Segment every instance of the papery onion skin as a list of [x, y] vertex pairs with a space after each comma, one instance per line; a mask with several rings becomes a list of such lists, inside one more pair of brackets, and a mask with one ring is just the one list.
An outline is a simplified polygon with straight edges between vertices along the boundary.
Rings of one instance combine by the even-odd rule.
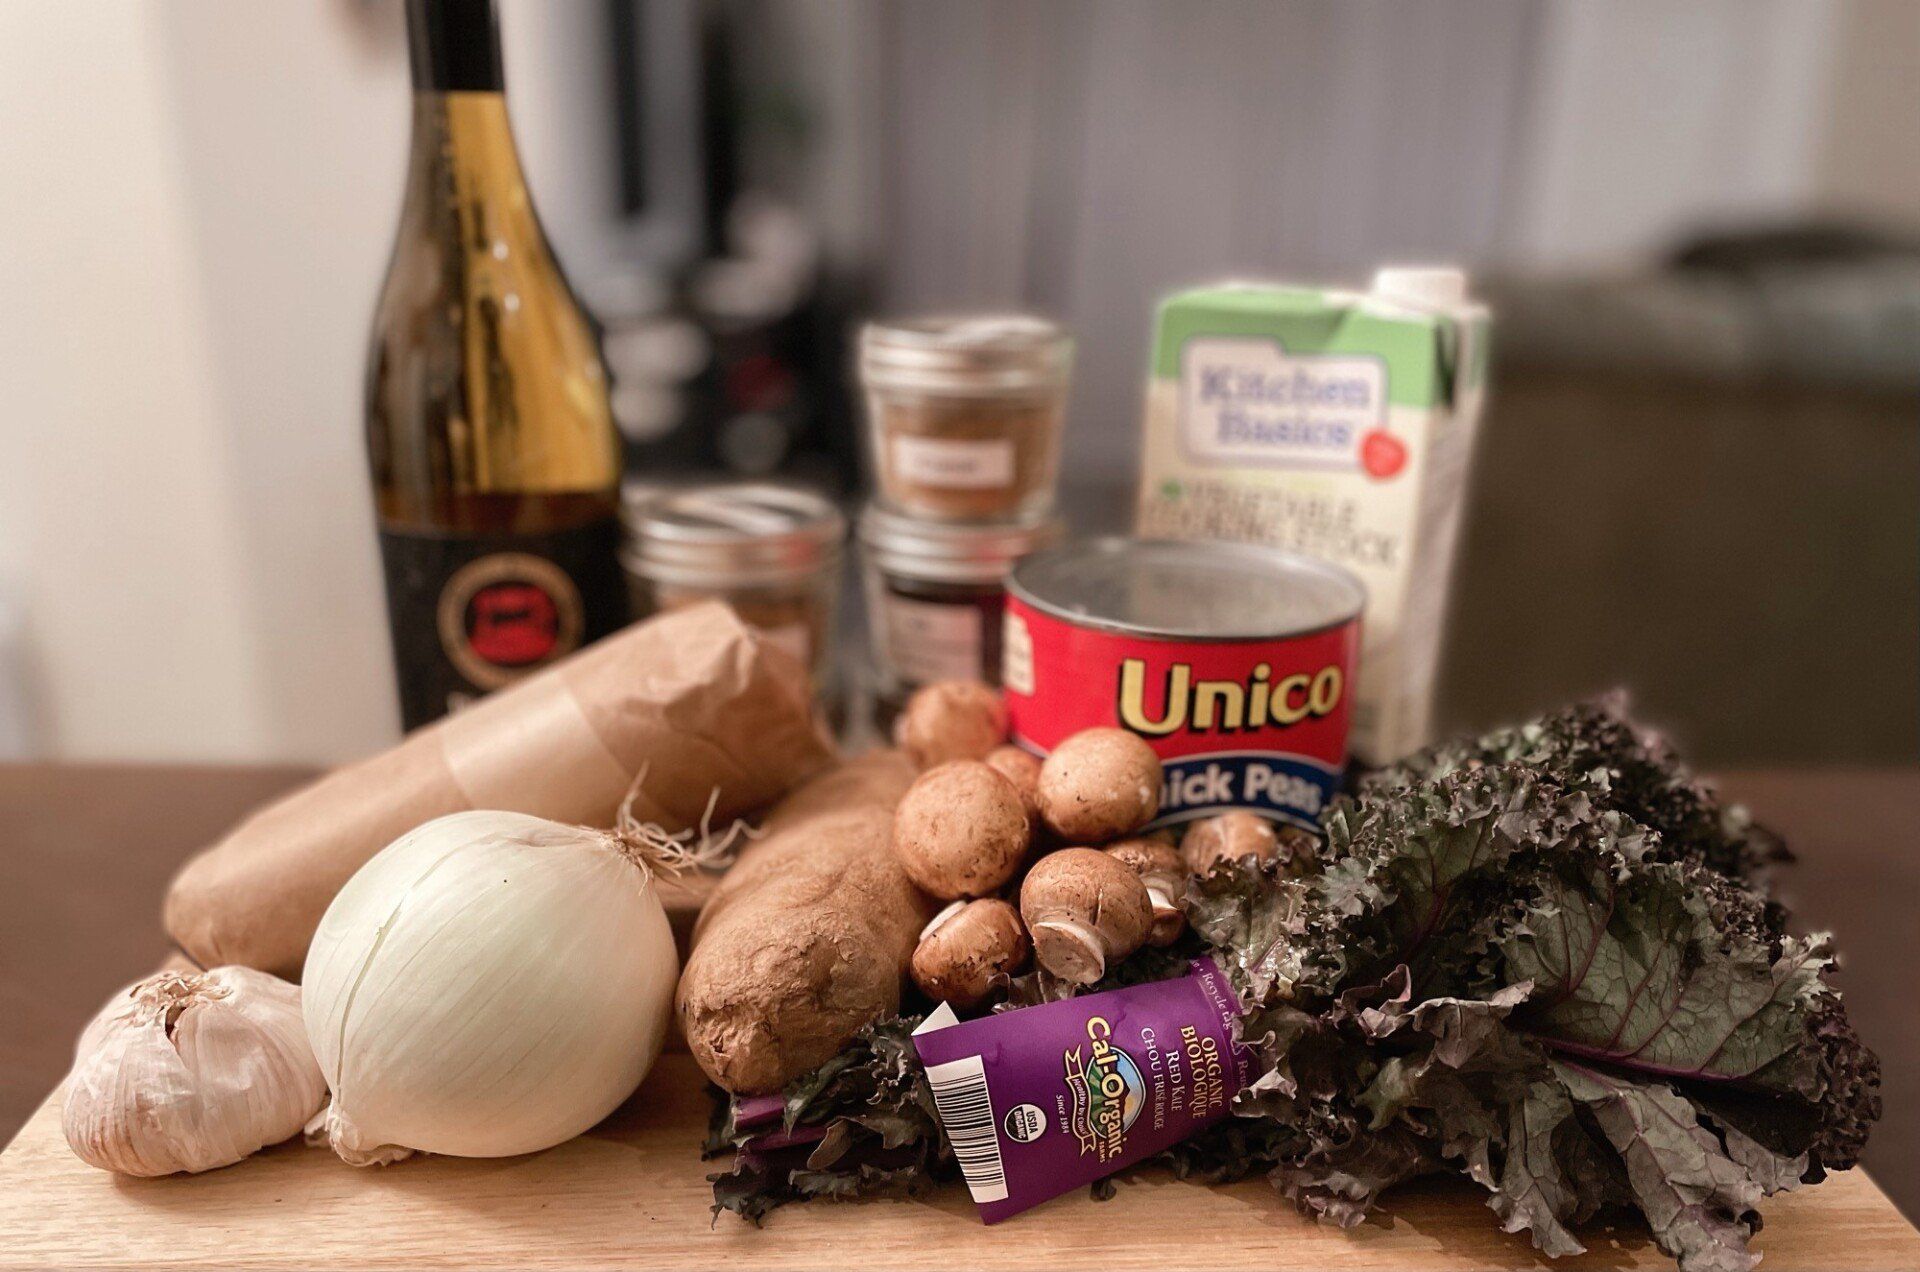
[[319, 925], [303, 974], [307, 1031], [333, 1094], [325, 1131], [337, 1154], [356, 1164], [389, 1163], [410, 1150], [468, 1157], [510, 1156], [545, 1149], [584, 1132], [621, 1104], [642, 1081], [664, 1043], [679, 964], [670, 928], [647, 873], [612, 836], [519, 814], [473, 810], [436, 819], [403, 836], [368, 862], [339, 893]]

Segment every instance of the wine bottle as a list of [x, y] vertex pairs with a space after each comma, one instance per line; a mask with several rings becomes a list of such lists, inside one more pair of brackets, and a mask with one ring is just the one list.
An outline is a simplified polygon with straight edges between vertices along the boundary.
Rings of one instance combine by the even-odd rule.
[[493, 0], [406, 0], [413, 83], [411, 153], [399, 230], [374, 323], [367, 381], [367, 435], [404, 725], [410, 730], [572, 651], [625, 622], [627, 601], [617, 559], [620, 452], [595, 333], [563, 277], [535, 214], [509, 126]]

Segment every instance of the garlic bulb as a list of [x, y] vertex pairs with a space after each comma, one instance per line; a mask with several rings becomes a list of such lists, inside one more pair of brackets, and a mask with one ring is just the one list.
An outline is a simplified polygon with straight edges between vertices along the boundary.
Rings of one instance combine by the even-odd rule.
[[591, 1128], [635, 1090], [660, 1051], [679, 965], [666, 915], [653, 887], [650, 863], [672, 847], [642, 833], [597, 831], [508, 812], [471, 811], [438, 818], [399, 838], [359, 869], [329, 906], [310, 948], [303, 977], [307, 1031], [334, 1098], [318, 1131], [343, 1159], [358, 1165], [392, 1162], [415, 1151], [477, 1157], [507, 1156], [544, 1149]]
[[325, 1103], [326, 1088], [307, 1040], [297, 987], [261, 971], [231, 965], [203, 973], [160, 972], [116, 994], [83, 1032], [65, 1089], [62, 1129], [74, 1153], [93, 1166], [139, 1177], [202, 1171], [232, 1164], [264, 1147], [295, 1136]]

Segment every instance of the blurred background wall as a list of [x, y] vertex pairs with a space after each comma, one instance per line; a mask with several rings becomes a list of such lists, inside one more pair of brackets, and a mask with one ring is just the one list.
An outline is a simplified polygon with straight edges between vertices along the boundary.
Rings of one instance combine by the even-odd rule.
[[[1031, 305], [1067, 319], [1082, 349], [1067, 444], [1085, 526], [1124, 516], [1153, 299], [1174, 286], [1235, 274], [1355, 281], [1382, 260], [1449, 259], [1471, 266], [1500, 305], [1499, 366], [1457, 601], [1443, 705], [1450, 721], [1475, 724], [1624, 679], [1711, 760], [1915, 758], [1920, 695], [1920, 257], [1920, 7], [1900, 0], [1713, 0], [1622, 6], [1599, 0], [1477, 0], [1445, 6], [1093, 0], [944, 4], [929, 0], [505, 0], [511, 102], [537, 200], [573, 280], [637, 362], [660, 355], [621, 324], [652, 307], [661, 263], [722, 249], [696, 241], [715, 182], [783, 209], [751, 223], [813, 264], [822, 325], [836, 331], [864, 310]], [[395, 0], [260, 5], [243, 0], [14, 0], [0, 12], [0, 349], [0, 751], [60, 757], [329, 761], [376, 747], [397, 733], [360, 434], [365, 329], [397, 212], [407, 113], [405, 58]], [[658, 396], [627, 386], [630, 436], [651, 429]], [[707, 269], [704, 291], [735, 304], [743, 271]], [[817, 428], [852, 434], [845, 406], [823, 396]], [[646, 167], [644, 201], [620, 157]]]

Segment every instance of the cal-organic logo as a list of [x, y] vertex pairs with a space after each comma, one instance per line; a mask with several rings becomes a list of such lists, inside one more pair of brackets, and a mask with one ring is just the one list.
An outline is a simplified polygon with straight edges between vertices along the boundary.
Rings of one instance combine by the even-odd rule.
[[1070, 1125], [1082, 1155], [1092, 1155], [1101, 1163], [1116, 1159], [1124, 1148], [1125, 1136], [1139, 1114], [1144, 1101], [1144, 1083], [1134, 1058], [1112, 1042], [1112, 1027], [1106, 1019], [1096, 1016], [1087, 1021], [1088, 1049], [1076, 1047], [1063, 1053], [1066, 1083], [1072, 1098]]
[[[1148, 661], [1129, 657], [1121, 663], [1118, 685], [1118, 713], [1122, 725], [1146, 737], [1161, 737], [1181, 731], [1227, 733], [1293, 725], [1330, 714], [1339, 706], [1344, 690], [1344, 677], [1338, 664], [1328, 664], [1317, 671], [1288, 674], [1275, 682], [1270, 663], [1258, 663], [1244, 681], [1197, 678], [1189, 662], [1170, 663], [1152, 687], [1158, 691], [1150, 699]], [[1156, 709], [1148, 706], [1150, 700], [1160, 704]]]

